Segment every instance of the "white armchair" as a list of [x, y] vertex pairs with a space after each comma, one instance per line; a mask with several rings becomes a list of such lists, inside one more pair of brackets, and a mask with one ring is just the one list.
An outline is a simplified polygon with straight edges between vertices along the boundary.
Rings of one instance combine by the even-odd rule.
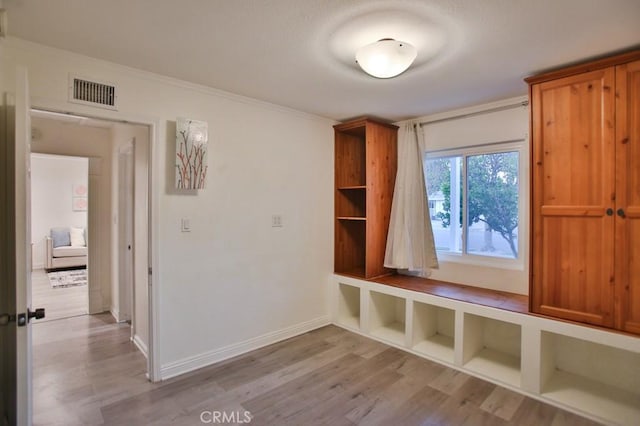
[[53, 240], [50, 236], [46, 236], [46, 269], [51, 269], [81, 266], [87, 266], [88, 250], [86, 246], [75, 245], [61, 245], [54, 248]]

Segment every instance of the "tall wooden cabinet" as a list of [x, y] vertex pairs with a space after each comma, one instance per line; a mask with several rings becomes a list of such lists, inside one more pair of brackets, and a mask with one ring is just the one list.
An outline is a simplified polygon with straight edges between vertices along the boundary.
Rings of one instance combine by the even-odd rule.
[[383, 265], [397, 165], [397, 126], [370, 119], [361, 119], [334, 126], [335, 134], [335, 236], [334, 265], [336, 273], [363, 278], [371, 278], [388, 274], [392, 272]]
[[531, 102], [532, 167], [531, 280], [530, 294], [531, 310], [537, 313], [636, 333], [640, 333], [640, 50], [528, 78]]
[[616, 137], [617, 141], [616, 154], [616, 186], [616, 208], [623, 210], [616, 213], [616, 248], [617, 252], [615, 268], [616, 278], [619, 282], [615, 307], [617, 327], [630, 332], [640, 334], [640, 59], [616, 67]]

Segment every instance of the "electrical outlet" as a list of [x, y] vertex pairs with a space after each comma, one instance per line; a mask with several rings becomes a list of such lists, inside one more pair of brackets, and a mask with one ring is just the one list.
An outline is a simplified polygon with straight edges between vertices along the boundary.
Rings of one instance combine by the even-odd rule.
[[272, 215], [272, 227], [283, 227], [283, 223], [282, 216], [280, 215]]

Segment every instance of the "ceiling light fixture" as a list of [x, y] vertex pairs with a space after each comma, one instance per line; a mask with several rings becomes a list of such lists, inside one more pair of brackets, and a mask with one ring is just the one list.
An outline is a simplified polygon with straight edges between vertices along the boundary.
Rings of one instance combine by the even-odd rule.
[[415, 47], [408, 43], [388, 38], [386, 38], [364, 46], [357, 50], [356, 55], [356, 61], [361, 68], [369, 75], [379, 78], [392, 78], [406, 71], [413, 62], [417, 55], [417, 51]]

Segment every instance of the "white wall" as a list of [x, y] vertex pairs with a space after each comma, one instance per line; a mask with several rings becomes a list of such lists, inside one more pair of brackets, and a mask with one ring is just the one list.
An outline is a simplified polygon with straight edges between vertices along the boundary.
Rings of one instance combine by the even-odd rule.
[[[25, 64], [29, 70], [34, 105], [115, 118], [142, 117], [157, 123], [157, 144], [152, 146], [152, 180], [156, 192], [151, 193], [155, 226], [153, 286], [159, 292], [159, 347], [159, 360], [164, 370], [174, 374], [243, 350], [328, 322], [327, 281], [333, 270], [333, 136], [332, 121], [277, 106], [51, 49], [14, 39], [5, 41], [6, 55], [0, 66], [3, 72], [17, 64]], [[175, 119], [180, 116], [207, 121], [209, 125], [209, 170], [207, 188], [194, 194], [174, 191]], [[119, 88], [119, 113], [67, 103], [68, 73], [114, 82]], [[191, 218], [191, 233], [180, 233], [180, 218]], [[284, 227], [271, 228], [272, 214], [282, 214]]]
[[[433, 270], [430, 277], [434, 279], [528, 295], [529, 255], [529, 172], [528, 166], [529, 126], [528, 107], [518, 107], [516, 108], [431, 124], [423, 127], [428, 152], [508, 141], [524, 141], [526, 147], [520, 173], [523, 191], [519, 194], [522, 201], [522, 219], [519, 225], [520, 263], [506, 268], [463, 263], [450, 259], [439, 258], [440, 269]], [[472, 113], [525, 101], [526, 98], [514, 98], [418, 118], [414, 121], [430, 121]]]
[[41, 269], [46, 265], [45, 252], [46, 248], [45, 237], [49, 236], [51, 227], [76, 227], [85, 228], [87, 224], [87, 212], [72, 211], [72, 188], [74, 184], [88, 185], [88, 158], [39, 154], [31, 154], [31, 161], [31, 234], [33, 246], [33, 269]]

